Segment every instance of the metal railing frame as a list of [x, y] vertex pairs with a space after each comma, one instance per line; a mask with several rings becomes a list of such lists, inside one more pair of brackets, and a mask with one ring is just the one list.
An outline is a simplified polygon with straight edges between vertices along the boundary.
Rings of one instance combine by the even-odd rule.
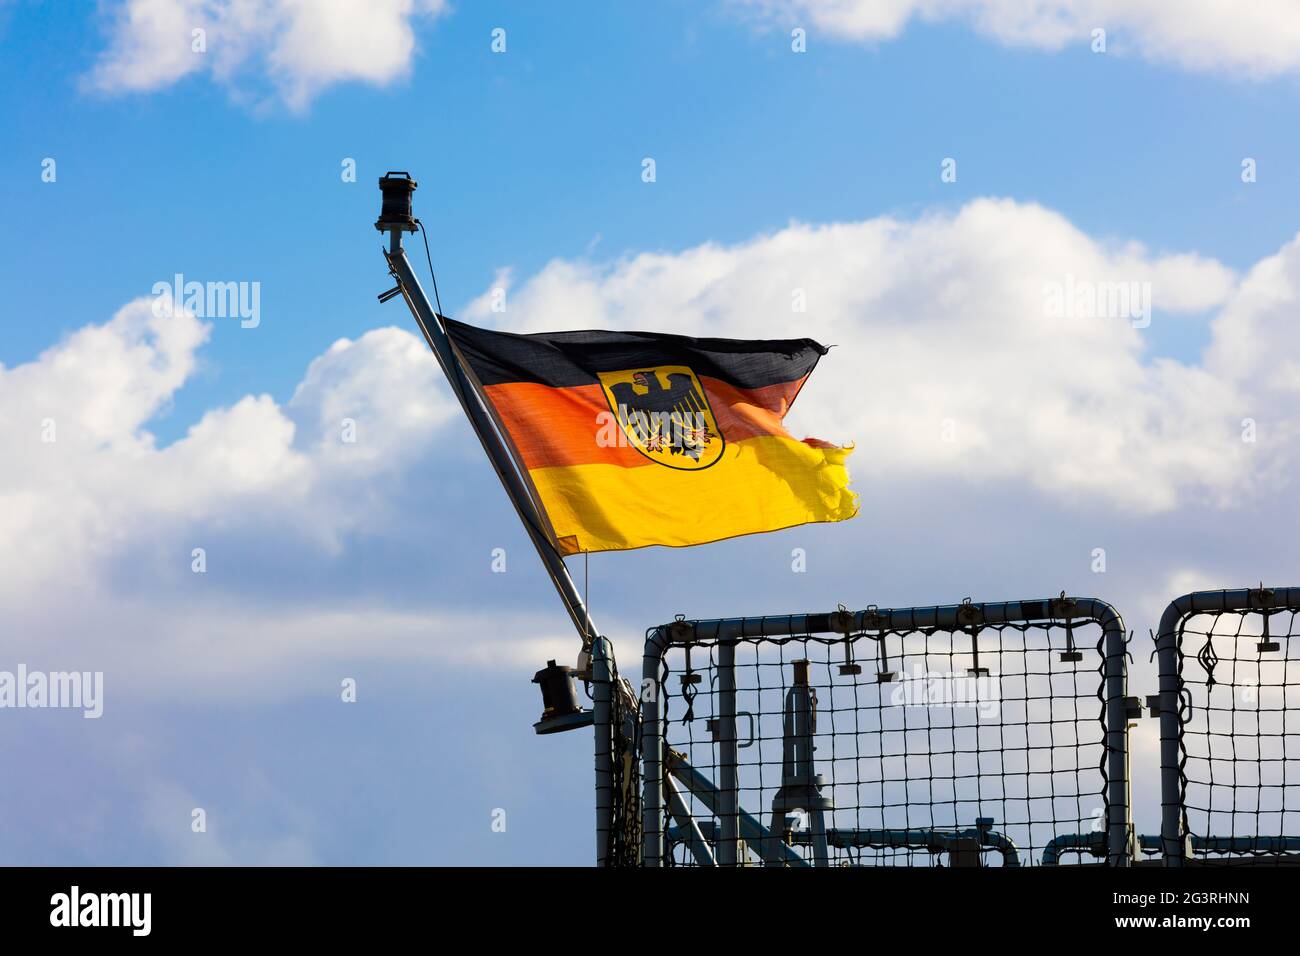
[[665, 655], [672, 646], [685, 646], [698, 641], [715, 641], [718, 648], [719, 717], [718, 721], [719, 771], [716, 811], [722, 830], [715, 852], [718, 865], [734, 865], [741, 818], [738, 796], [734, 685], [734, 649], [740, 639], [850, 633], [867, 629], [910, 630], [933, 628], [957, 631], [976, 623], [984, 625], [1058, 623], [1068, 618], [1073, 624], [1097, 623], [1103, 630], [1103, 670], [1107, 822], [1106, 840], [1108, 864], [1130, 866], [1135, 852], [1130, 815], [1127, 725], [1131, 704], [1127, 696], [1127, 633], [1118, 611], [1098, 598], [1062, 598], [1052, 599], [870, 610], [690, 621], [680, 619], [648, 631], [643, 654], [641, 707], [643, 755], [642, 864], [649, 867], [663, 866], [667, 848], [662, 813], [669, 794], [671, 761], [684, 762], [667, 748], [659, 681]]
[[1179, 672], [1179, 647], [1182, 627], [1186, 619], [1201, 613], [1263, 611], [1300, 611], [1300, 588], [1262, 588], [1190, 592], [1172, 601], [1162, 615], [1156, 640], [1159, 677], [1159, 701], [1161, 784], [1161, 848], [1165, 866], [1182, 867], [1189, 853], [1188, 834], [1184, 825], [1185, 809], [1182, 789], [1181, 746], [1183, 717], [1182, 702], [1183, 689]]

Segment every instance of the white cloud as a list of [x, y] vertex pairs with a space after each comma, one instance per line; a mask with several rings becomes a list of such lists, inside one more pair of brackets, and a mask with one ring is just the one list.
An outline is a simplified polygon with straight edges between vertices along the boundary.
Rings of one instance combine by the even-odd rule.
[[[421, 339], [394, 327], [338, 341], [312, 362], [288, 400], [255, 394], [207, 411], [182, 439], [160, 448], [149, 427], [193, 376], [209, 329], [190, 314], [158, 315], [141, 299], [18, 366], [0, 369], [0, 667], [105, 670], [105, 718], [27, 710], [5, 740], [27, 782], [5, 801], [7, 859], [107, 863], [126, 853], [147, 863], [309, 863], [361, 856], [402, 863], [424, 851], [398, 821], [341, 844], [353, 795], [329, 801], [338, 779], [421, 786], [412, 750], [431, 746], [429, 793], [441, 766], [468, 768], [462, 787], [444, 796], [440, 819], [529, 799], [590, 760], [589, 739], [527, 743], [537, 703], [526, 676], [549, 658], [572, 660], [577, 644]], [[1136, 631], [1131, 693], [1155, 690], [1146, 632], [1170, 598], [1189, 588], [1294, 583], [1295, 451], [1299, 435], [1300, 239], [1238, 276], [1214, 260], [1091, 239], [1053, 211], [1009, 201], [979, 200], [950, 215], [791, 227], [743, 243], [637, 255], [613, 262], [557, 261], [513, 283], [506, 315], [491, 312], [488, 292], [465, 317], [518, 329], [614, 326], [749, 337], [807, 335], [835, 344], [792, 412], [792, 425], [859, 445], [851, 466], [865, 507], [861, 519], [682, 551], [656, 549], [592, 559], [593, 607], [629, 671], [638, 670], [641, 633], [679, 610], [692, 616], [932, 603], [1072, 593], [1110, 599]], [[1209, 343], [1199, 359], [1152, 356], [1147, 334], [1123, 319], [1051, 316], [1045, 290], [1070, 275], [1076, 283], [1151, 282], [1152, 324], [1208, 323]], [[357, 676], [362, 702], [347, 715], [381, 722], [357, 725], [337, 744], [340, 676]], [[1139, 829], [1150, 833], [1159, 805], [1154, 773], [1135, 773]], [[475, 842], [450, 851], [440, 830], [427, 853], [491, 860]], [[1147, 722], [1133, 736], [1137, 755], [1153, 753], [1156, 727]], [[190, 574], [190, 547], [208, 548], [208, 574]], [[790, 547], [806, 548], [809, 573], [790, 575]], [[490, 573], [489, 551], [508, 548], [509, 574]], [[190, 832], [189, 812], [207, 807], [209, 834]], [[1258, 442], [1240, 442], [1240, 419], [1258, 420]], [[1093, 548], [1106, 548], [1108, 572], [1091, 573]], [[356, 443], [341, 441], [342, 419], [356, 421]], [[390, 694], [407, 709], [366, 710]], [[955, 420], [955, 443], [941, 440], [942, 418]], [[791, 311], [794, 289], [807, 295], [807, 312]]]
[[416, 47], [414, 24], [421, 17], [431, 18], [446, 11], [446, 0], [272, 0], [123, 0], [112, 12], [110, 44], [88, 77], [91, 86], [105, 92], [144, 92], [166, 87], [191, 74], [206, 73], [231, 88], [260, 90], [264, 82], [293, 109], [304, 109], [319, 92], [336, 83], [356, 81], [382, 86], [408, 73]]
[[[252, 395], [208, 412], [178, 441], [159, 449], [147, 426], [191, 375], [210, 328], [188, 313], [156, 314], [153, 300], [140, 298], [102, 325], [87, 325], [28, 364], [0, 371], [0, 443], [6, 448], [6, 467], [0, 470], [0, 610], [8, 624], [0, 652], [16, 661], [54, 654], [71, 668], [107, 671], [118, 693], [187, 697], [201, 690], [239, 684], [246, 693], [283, 693], [288, 672], [295, 687], [331, 685], [342, 661], [394, 659], [475, 666], [530, 665], [572, 644], [505, 613], [498, 620], [509, 631], [487, 644], [463, 639], [478, 626], [463, 610], [403, 609], [319, 583], [307, 601], [256, 592], [255, 582], [221, 586], [223, 567], [261, 552], [294, 564], [289, 576], [307, 576], [347, 557], [347, 541], [411, 522], [379, 489], [405, 483], [437, 502], [438, 476], [422, 477], [436, 439], [450, 431], [453, 443], [468, 437], [422, 339], [389, 327], [337, 342], [311, 363], [291, 399], [281, 407], [269, 395]], [[210, 567], [203, 578], [190, 572], [192, 546], [206, 546]]]
[[[850, 551], [872, 532], [873, 514], [906, 515], [926, 537], [936, 489], [946, 500], [1011, 517], [1028, 507], [1066, 523], [1088, 513], [1108, 516], [1088, 538], [1111, 548], [1113, 566], [1132, 568], [1139, 548], [1145, 584], [1088, 581], [1122, 606], [1189, 567], [1178, 525], [1244, 511], [1294, 515], [1291, 475], [1300, 421], [1294, 314], [1300, 293], [1300, 243], [1291, 243], [1240, 277], [1213, 260], [1096, 241], [1048, 209], [1008, 201], [978, 200], [953, 215], [791, 227], [743, 243], [637, 255], [616, 262], [554, 261], [513, 288], [505, 316], [490, 311], [488, 295], [469, 306], [467, 319], [522, 329], [596, 327], [643, 328], [740, 337], [808, 335], [835, 345], [790, 415], [793, 427], [859, 445], [852, 465], [867, 517], [833, 531]], [[159, 448], [148, 427], [192, 374], [208, 328], [189, 314], [157, 315], [140, 299], [103, 324], [86, 326], [29, 363], [0, 371], [0, 440], [10, 466], [0, 471], [0, 657], [37, 666], [103, 669], [117, 676], [108, 689], [171, 698], [236, 686], [242, 695], [333, 686], [345, 661], [524, 670], [576, 650], [533, 560], [422, 340], [391, 327], [337, 342], [311, 363], [289, 401], [254, 394], [206, 413], [180, 440]], [[1051, 316], [1044, 290], [1067, 275], [1075, 282], [1151, 282], [1152, 324], [1210, 322], [1211, 342], [1199, 363], [1151, 356], [1143, 332], [1124, 319]], [[599, 583], [595, 604], [609, 633], [626, 638], [681, 607]], [[1276, 572], [1243, 557], [1262, 544], [1231, 531], [1230, 519], [1196, 572], [1237, 586]], [[905, 537], [890, 546], [898, 567], [925, 563], [924, 600], [951, 600], [959, 585]], [[695, 559], [676, 554], [613, 557], [620, 567], [670, 573]], [[490, 549], [509, 544], [511, 575], [489, 574]], [[1034, 563], [1054, 569], [1075, 566], [1051, 548]], [[1241, 442], [1240, 421], [1249, 415], [1258, 421], [1258, 442]], [[189, 572], [195, 545], [208, 551], [207, 575]], [[740, 575], [743, 554], [766, 554], [764, 540], [734, 547]], [[355, 421], [357, 442], [343, 441], [343, 419]], [[807, 296], [807, 312], [791, 311], [795, 289]], [[1152, 533], [1141, 547], [1120, 539]]]
[[[798, 224], [739, 246], [700, 246], [677, 255], [642, 254], [611, 265], [555, 261], [510, 294], [511, 326], [655, 328], [737, 337], [809, 335], [837, 347], [822, 363], [791, 417], [835, 441], [856, 441], [863, 449], [853, 463], [883, 477], [961, 476], [965, 481], [1023, 481], [1065, 500], [1083, 496], [1139, 512], [1172, 508], [1183, 499], [1220, 500], [1251, 485], [1259, 457], [1239, 439], [1251, 376], [1146, 356], [1144, 335], [1130, 320], [1050, 315], [1049, 287], [1091, 288], [1100, 283], [1150, 283], [1154, 323], [1180, 322], [1179, 313], [1200, 312], [1232, 300], [1236, 276], [1218, 262], [1191, 255], [1158, 256], [1133, 243], [1111, 248], [1084, 235], [1057, 213], [1012, 201], [979, 200], [954, 215], [907, 222], [886, 218], [816, 227]], [[471, 316], [482, 323], [497, 319], [485, 296], [471, 305]], [[1218, 338], [1233, 339], [1242, 318], [1221, 327]], [[798, 293], [806, 297], [807, 313], [791, 310]]]
[[1161, 0], [1041, 0], [1029, 4], [1021, 0], [730, 0], [776, 25], [809, 27], [840, 38], [863, 41], [895, 39], [913, 21], [959, 20], [970, 24], [976, 31], [1006, 44], [1056, 50], [1072, 44], [1087, 49], [1094, 28], [1106, 29], [1108, 50], [1121, 53], [1131, 48], [1151, 59], [1195, 70], [1222, 69], [1249, 76], [1267, 77], [1296, 71], [1300, 64], [1300, 9], [1288, 0], [1263, 0], [1250, 4], [1228, 4], [1213, 0], [1185, 0], [1176, 4]]
[[[142, 698], [178, 705], [238, 699], [272, 703], [304, 695], [337, 701], [341, 675], [382, 672], [401, 674], [415, 666], [430, 674], [445, 669], [467, 674], [506, 669], [530, 673], [550, 658], [570, 660], [576, 655], [575, 641], [556, 614], [554, 631], [538, 628], [535, 612], [507, 609], [493, 613], [493, 630], [484, 632], [482, 614], [459, 608], [405, 610], [320, 589], [305, 601], [192, 590], [186, 601], [177, 594], [124, 598], [98, 592], [83, 606], [43, 609], [40, 623], [23, 621], [25, 637], [42, 657], [55, 653], [77, 670], [104, 671], [105, 710]], [[105, 620], [113, 621], [111, 642], [91, 638], [101, 632]]]

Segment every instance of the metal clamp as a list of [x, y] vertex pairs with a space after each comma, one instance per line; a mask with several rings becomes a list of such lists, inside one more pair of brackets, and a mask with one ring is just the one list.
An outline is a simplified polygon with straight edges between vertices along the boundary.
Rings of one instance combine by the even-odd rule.
[[972, 666], [968, 670], [968, 675], [972, 677], [989, 676], [989, 668], [980, 666], [979, 659], [979, 646], [978, 637], [980, 625], [984, 622], [984, 615], [982, 606], [972, 604], [971, 600], [968, 596], [957, 609], [956, 617], [959, 625], [970, 628], [970, 633], [972, 640]]
[[1261, 639], [1256, 646], [1258, 653], [1279, 652], [1280, 644], [1276, 641], [1271, 639], [1269, 631], [1270, 617], [1273, 612], [1268, 609], [1273, 606], [1275, 594], [1273, 590], [1263, 586], [1261, 581], [1260, 588], [1249, 591], [1248, 602], [1252, 608], [1260, 609], [1263, 619]]
[[[735, 715], [738, 718], [742, 717], [746, 718], [748, 737], [744, 743], [737, 743], [737, 749], [744, 749], [753, 745], [756, 739], [756, 723], [755, 716], [752, 712], [737, 711]], [[713, 740], [717, 741], [721, 739], [719, 718], [713, 718], [706, 721], [706, 729], [711, 735]]]
[[668, 626], [668, 634], [671, 642], [675, 644], [687, 644], [694, 636], [694, 625], [686, 620], [684, 614], [678, 614]]
[[852, 613], [841, 603], [835, 612], [829, 615], [829, 620], [830, 628], [833, 632], [846, 635], [850, 634], [853, 629], [854, 617]]
[[1064, 663], [1076, 663], [1082, 661], [1084, 655], [1077, 648], [1074, 641], [1072, 618], [1076, 614], [1078, 605], [1077, 599], [1068, 598], [1063, 590], [1057, 598], [1052, 599], [1049, 603], [1049, 610], [1052, 618], [1062, 618], [1065, 623], [1066, 640], [1067, 648], [1059, 654], [1059, 660]]

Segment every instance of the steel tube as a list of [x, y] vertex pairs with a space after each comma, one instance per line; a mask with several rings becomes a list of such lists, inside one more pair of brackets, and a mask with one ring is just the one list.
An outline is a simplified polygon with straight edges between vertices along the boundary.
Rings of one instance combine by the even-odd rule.
[[[839, 848], [861, 848], [884, 847], [906, 849], [924, 849], [940, 852], [948, 852], [951, 844], [958, 839], [976, 839], [982, 847], [998, 851], [1006, 867], [1020, 867], [1021, 863], [1018, 849], [1011, 839], [995, 831], [977, 828], [954, 832], [929, 829], [914, 829], [900, 830], [832, 828], [826, 831], [825, 838], [829, 845]], [[793, 836], [795, 844], [815, 846], [816, 835], [809, 831], [796, 831]]]
[[684, 834], [696, 863], [702, 866], [717, 866], [717, 862], [697, 823], [692, 817], [686, 804], [671, 777], [664, 777], [664, 787], [670, 812], [680, 832]]
[[612, 696], [615, 691], [613, 684], [614, 679], [609, 657], [609, 641], [603, 637], [597, 637], [592, 643], [592, 685], [596, 803], [596, 866], [601, 867], [608, 865], [609, 839], [612, 827], [613, 786], [612, 740], [615, 730], [612, 726]]
[[400, 230], [393, 228], [387, 260], [403, 291], [403, 297], [441, 367], [533, 544], [578, 633], [586, 641], [600, 633], [592, 620], [562, 558], [543, 529], [547, 526], [542, 513], [517, 468], [490, 414], [456, 358], [452, 345], [441, 323], [441, 318], [426, 296], [402, 248]]
[[717, 853], [719, 866], [737, 866], [737, 842], [739, 838], [739, 804], [738, 757], [736, 723], [735, 642], [724, 641], [717, 648], [717, 666], [719, 774], [719, 788], [718, 813], [721, 833]]
[[[739, 830], [746, 843], [765, 863], [801, 867], [809, 866], [808, 862], [790, 848], [775, 834], [764, 828], [758, 820], [743, 809], [739, 809], [736, 817]], [[666, 767], [702, 803], [714, 814], [718, 814], [720, 805], [718, 789], [699, 771], [678, 754], [672, 754]]]
[[662, 831], [662, 810], [664, 795], [664, 732], [660, 700], [661, 690], [659, 681], [662, 658], [667, 649], [669, 640], [666, 627], [652, 630], [647, 637], [643, 658], [641, 700], [643, 768], [642, 821], [642, 862], [645, 867], [661, 867], [664, 853], [664, 835]]
[[1126, 631], [1122, 620], [1114, 608], [1103, 602], [1092, 600], [1078, 602], [1078, 610], [1099, 622], [1103, 629], [1104, 673], [1106, 727], [1108, 864], [1123, 867], [1131, 865], [1134, 851], [1130, 819], [1129, 764], [1127, 750], [1127, 658]]
[[[1178, 671], [1179, 651], [1179, 629], [1184, 618], [1196, 613], [1251, 610], [1253, 589], [1226, 590], [1194, 592], [1177, 598], [1168, 605], [1162, 615], [1156, 640], [1156, 650], [1159, 673], [1159, 709], [1161, 776], [1161, 849], [1165, 867], [1181, 867], [1185, 860], [1188, 834], [1184, 830], [1182, 816], [1180, 680]], [[1271, 609], [1300, 609], [1300, 588], [1272, 588]]]

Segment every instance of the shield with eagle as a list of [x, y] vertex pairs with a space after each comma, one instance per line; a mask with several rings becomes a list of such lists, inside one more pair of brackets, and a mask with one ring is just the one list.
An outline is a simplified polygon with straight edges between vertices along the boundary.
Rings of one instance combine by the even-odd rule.
[[597, 373], [607, 400], [629, 442], [644, 455], [660, 465], [680, 470], [693, 471], [708, 468], [722, 458], [725, 442], [699, 379], [688, 366], [675, 365]]

